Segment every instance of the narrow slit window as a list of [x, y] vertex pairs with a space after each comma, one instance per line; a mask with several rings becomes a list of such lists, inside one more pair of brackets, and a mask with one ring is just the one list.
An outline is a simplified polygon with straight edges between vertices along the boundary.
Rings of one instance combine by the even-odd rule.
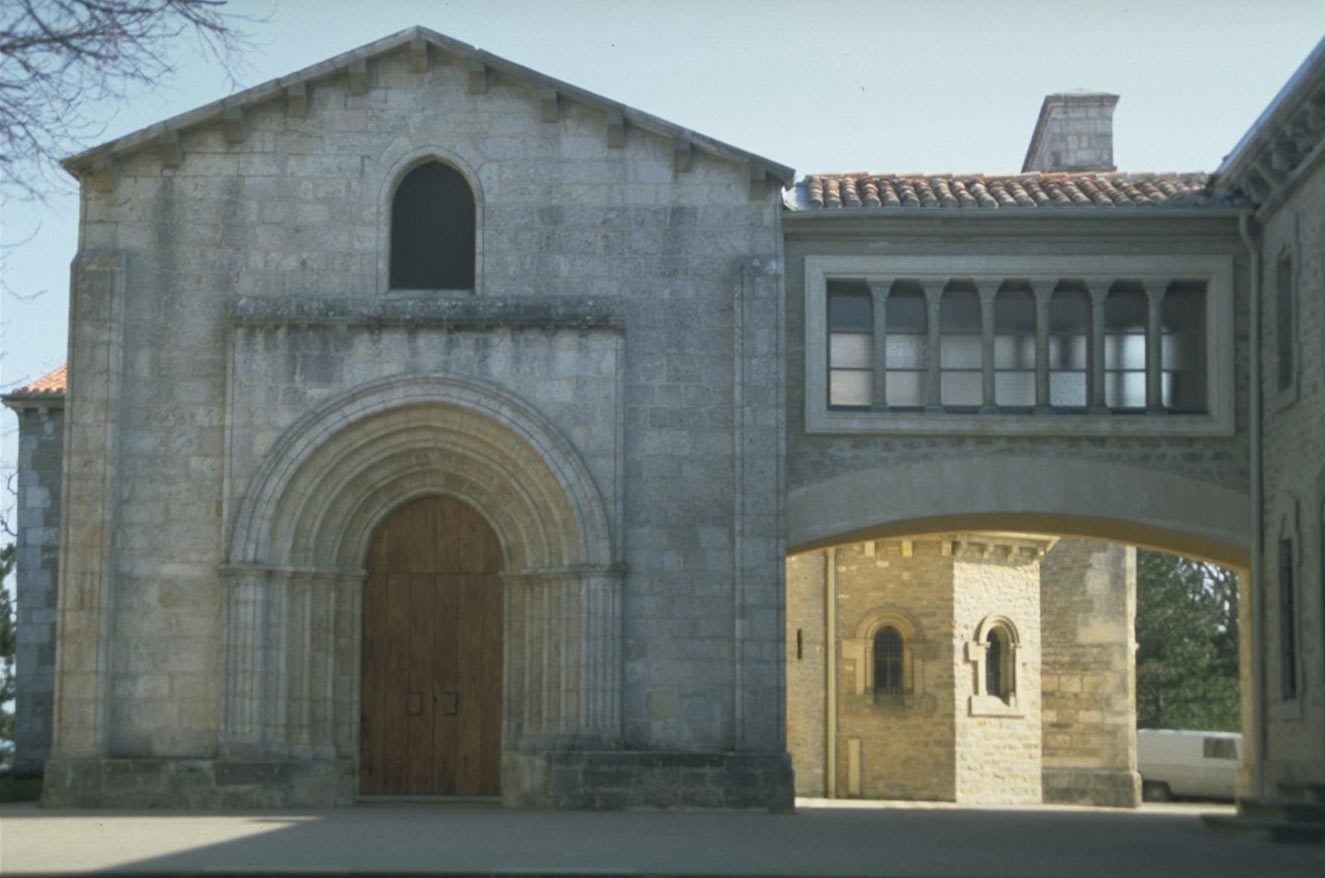
[[987, 650], [985, 658], [985, 690], [987, 695], [1006, 700], [1013, 694], [1012, 655], [1010, 636], [1001, 626], [995, 626], [989, 630], [987, 637]]
[[440, 162], [433, 161], [414, 167], [400, 182], [392, 199], [390, 258], [390, 288], [395, 289], [424, 290], [473, 290], [475, 278], [475, 200], [469, 185], [458, 171]]
[[1292, 253], [1285, 253], [1278, 261], [1276, 267], [1275, 300], [1276, 363], [1277, 387], [1280, 391], [1290, 390], [1293, 385], [1295, 374], [1295, 337], [1293, 271]]
[[1278, 573], [1281, 685], [1282, 700], [1292, 700], [1298, 696], [1297, 679], [1296, 621], [1294, 583], [1294, 553], [1292, 540], [1284, 539], [1279, 541], [1278, 554]]

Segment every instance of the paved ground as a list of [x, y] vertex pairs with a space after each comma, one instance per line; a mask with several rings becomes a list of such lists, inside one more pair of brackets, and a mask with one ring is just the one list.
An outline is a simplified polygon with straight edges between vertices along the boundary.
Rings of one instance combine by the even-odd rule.
[[807, 801], [794, 816], [741, 812], [643, 812], [609, 813], [507, 811], [482, 804], [393, 803], [327, 811], [248, 814], [45, 810], [29, 804], [0, 806], [0, 869], [6, 873], [100, 871], [213, 874], [285, 871], [347, 874], [373, 872], [499, 875], [584, 875], [1024, 876], [1137, 878], [1187, 876], [1313, 876], [1325, 876], [1325, 846], [1281, 845], [1223, 837], [1202, 829], [1196, 816], [1219, 806], [1148, 806], [1137, 812], [1047, 807], [982, 810], [887, 803], [831, 807]]

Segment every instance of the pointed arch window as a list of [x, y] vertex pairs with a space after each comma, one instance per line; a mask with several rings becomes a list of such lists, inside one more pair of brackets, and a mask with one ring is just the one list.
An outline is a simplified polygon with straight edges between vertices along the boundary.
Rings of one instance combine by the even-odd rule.
[[414, 167], [400, 181], [392, 198], [389, 277], [390, 288], [416, 290], [473, 290], [475, 277], [476, 210], [474, 195], [467, 181], [457, 170], [439, 161], [429, 161]]

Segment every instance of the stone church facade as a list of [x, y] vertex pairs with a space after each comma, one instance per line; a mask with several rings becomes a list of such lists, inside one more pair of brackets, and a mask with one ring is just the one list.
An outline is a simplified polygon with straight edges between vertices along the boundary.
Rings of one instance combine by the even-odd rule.
[[[73, 262], [68, 386], [28, 386], [5, 398], [20, 415], [20, 671], [29, 681], [18, 756], [43, 767], [51, 805], [344, 805], [363, 795], [497, 795], [509, 805], [556, 807], [698, 806], [787, 808], [816, 771], [826, 789], [949, 797], [878, 768], [892, 758], [849, 727], [882, 716], [943, 724], [958, 743], [935, 771], [960, 802], [1011, 789], [1015, 799], [1125, 800], [1135, 783], [1133, 746], [1118, 732], [1131, 633], [1126, 575], [1100, 578], [1118, 599], [1089, 602], [1090, 547], [1046, 577], [1079, 537], [1186, 552], [1244, 569], [1244, 793], [1325, 778], [1325, 643], [1322, 639], [1325, 393], [1320, 361], [1325, 64], [1319, 48], [1215, 177], [1114, 173], [1105, 94], [1048, 98], [1022, 174], [999, 178], [812, 175], [796, 182], [790, 169], [417, 27], [107, 144], [66, 162], [84, 189], [79, 253]], [[795, 615], [853, 575], [829, 559], [932, 578], [931, 605], [907, 604], [878, 579], [872, 608], [843, 608], [837, 641]], [[817, 699], [839, 698], [842, 742], [805, 744], [789, 711], [808, 635], [822, 653]], [[991, 725], [1031, 742], [1013, 779], [982, 775]], [[1107, 713], [1079, 700], [1091, 676], [1116, 701]]]

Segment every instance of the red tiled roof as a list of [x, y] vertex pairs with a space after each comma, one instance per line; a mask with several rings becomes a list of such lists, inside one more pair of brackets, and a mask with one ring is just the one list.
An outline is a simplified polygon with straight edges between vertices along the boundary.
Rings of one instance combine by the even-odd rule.
[[1182, 173], [1055, 172], [1010, 175], [908, 174], [880, 174], [858, 173], [809, 175], [797, 185], [788, 205], [797, 210], [852, 208], [976, 208], [985, 209], [1055, 207], [1212, 207], [1229, 205], [1228, 199], [1215, 196], [1208, 190], [1209, 175], [1204, 173]]
[[8, 397], [63, 394], [67, 391], [67, 364], [61, 366], [31, 383], [14, 390]]

